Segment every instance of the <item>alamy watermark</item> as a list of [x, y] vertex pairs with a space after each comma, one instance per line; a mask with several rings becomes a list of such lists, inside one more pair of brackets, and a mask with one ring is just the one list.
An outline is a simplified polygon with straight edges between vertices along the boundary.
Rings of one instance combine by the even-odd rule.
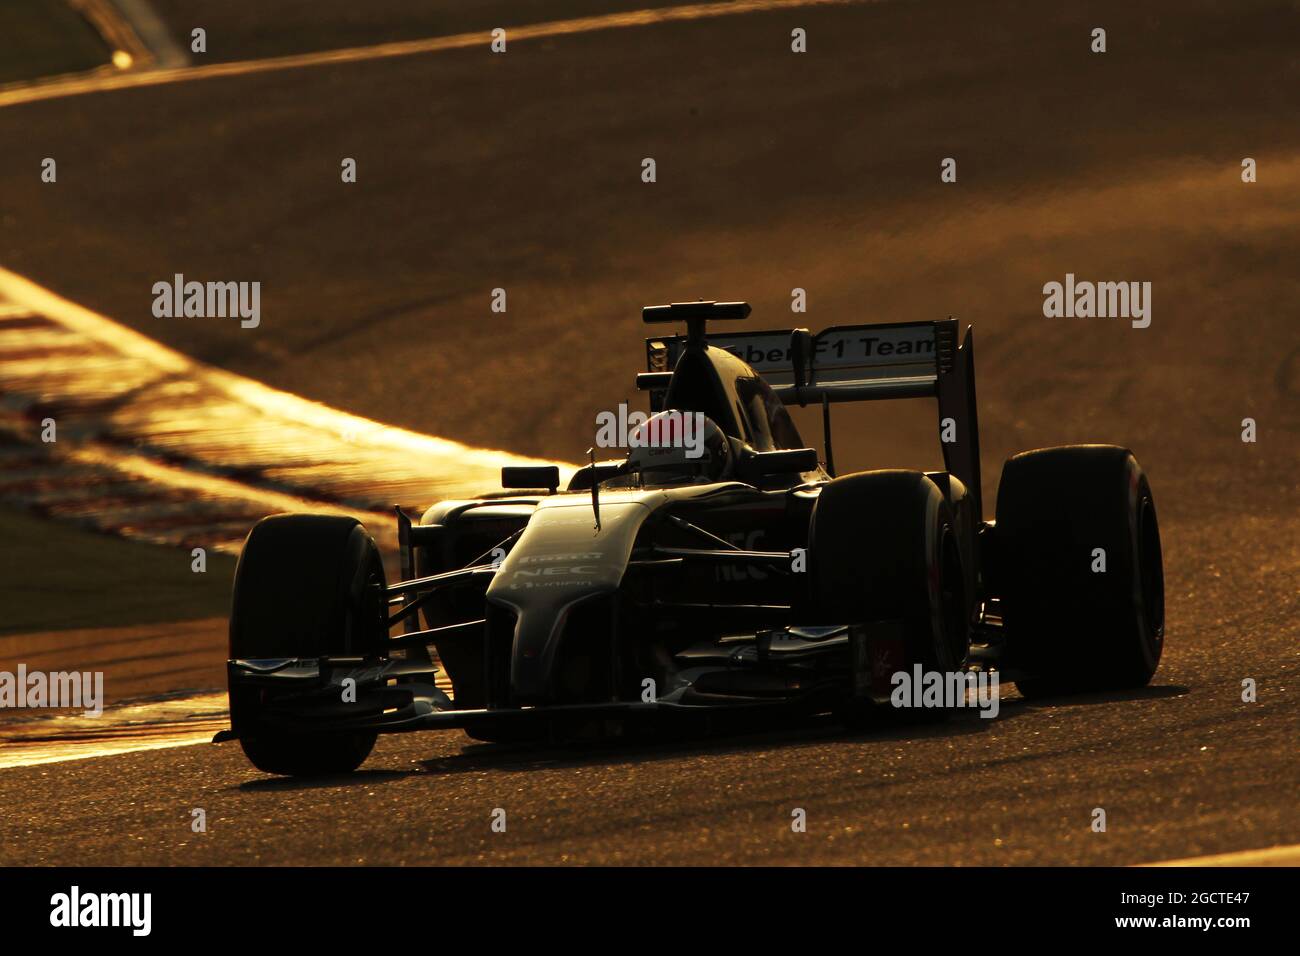
[[0, 708], [83, 708], [83, 716], [98, 717], [103, 713], [103, 672], [57, 672], [29, 671], [26, 664], [19, 664], [16, 672], [0, 671]]
[[1066, 273], [1065, 282], [1050, 281], [1043, 286], [1043, 315], [1050, 318], [1069, 317], [1129, 318], [1133, 328], [1147, 328], [1151, 323], [1152, 282], [1148, 281], [1140, 282], [1108, 282], [1076, 281], [1074, 273]]
[[51, 896], [50, 925], [57, 928], [100, 927], [131, 927], [134, 937], [148, 936], [151, 931], [152, 894], [147, 892], [98, 893], [82, 892], [79, 886], [73, 885], [67, 893], [57, 893]]
[[979, 708], [981, 718], [997, 718], [1000, 708], [999, 679], [997, 671], [955, 671], [951, 672], [925, 671], [918, 662], [910, 671], [895, 671], [889, 679], [893, 689], [890, 695], [890, 705], [896, 708], [927, 708], [932, 709]]
[[153, 316], [160, 318], [198, 317], [203, 318], [239, 318], [242, 328], [257, 328], [260, 324], [260, 281], [247, 282], [225, 281], [185, 281], [183, 274], [176, 273], [172, 282], [160, 281], [153, 284], [152, 291], [155, 297], [152, 308]]
[[669, 410], [650, 417], [646, 413], [628, 409], [627, 403], [621, 403], [615, 411], [602, 411], [596, 415], [597, 432], [595, 442], [598, 448], [684, 448], [687, 459], [697, 459], [703, 455], [705, 434], [705, 416], [699, 412]]

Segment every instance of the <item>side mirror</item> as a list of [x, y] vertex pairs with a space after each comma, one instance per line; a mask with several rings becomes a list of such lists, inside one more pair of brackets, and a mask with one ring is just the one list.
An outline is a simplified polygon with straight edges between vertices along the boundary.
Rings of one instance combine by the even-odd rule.
[[754, 461], [755, 467], [759, 475], [802, 473], [815, 470], [819, 465], [817, 451], [811, 448], [761, 452], [756, 455]]
[[626, 461], [609, 460], [583, 466], [574, 472], [567, 487], [569, 492], [590, 490], [593, 485], [627, 473]]
[[546, 488], [551, 493], [555, 492], [560, 482], [558, 466], [551, 465], [547, 466], [504, 466], [501, 471], [501, 484], [504, 489], [529, 489]]

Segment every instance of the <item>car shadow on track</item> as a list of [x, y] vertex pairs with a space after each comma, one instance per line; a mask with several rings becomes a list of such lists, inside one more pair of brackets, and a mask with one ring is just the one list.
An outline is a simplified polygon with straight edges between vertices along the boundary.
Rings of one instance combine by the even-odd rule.
[[1189, 688], [1173, 685], [1122, 691], [1046, 698], [1032, 703], [1019, 696], [1002, 699], [996, 719], [985, 719], [973, 710], [962, 711], [941, 722], [919, 722], [885, 713], [879, 721], [863, 729], [848, 730], [830, 715], [788, 719], [778, 725], [750, 726], [744, 729], [716, 728], [637, 739], [619, 738], [560, 744], [509, 744], [469, 743], [460, 752], [419, 762], [430, 773], [537, 770], [624, 763], [636, 764], [709, 755], [740, 754], [778, 747], [793, 748], [839, 742], [847, 744], [880, 744], [977, 735], [1045, 707], [1094, 705], [1127, 701], [1160, 699], [1185, 695]]
[[1081, 706], [1176, 697], [1190, 692], [1186, 686], [1168, 685], [1134, 690], [1045, 698], [1031, 702], [1017, 696], [1002, 699], [996, 719], [985, 719], [975, 710], [962, 711], [941, 722], [920, 722], [883, 712], [879, 721], [863, 729], [848, 730], [832, 716], [824, 715], [746, 724], [741, 728], [718, 725], [659, 731], [635, 736], [609, 737], [563, 742], [482, 743], [467, 737], [459, 752], [417, 761], [419, 769], [401, 770], [377, 769], [311, 778], [261, 778], [238, 785], [243, 792], [266, 792], [368, 786], [420, 776], [496, 771], [509, 772], [626, 764], [633, 765], [703, 756], [750, 753], [778, 747], [792, 749], [838, 743], [850, 745], [912, 742], [977, 735], [1044, 708]]
[[1053, 696], [1046, 696], [1032, 700], [1019, 697], [1003, 703], [1004, 708], [1008, 703], [1014, 703], [1024, 708], [1037, 709], [1048, 707], [1075, 706], [1086, 706], [1100, 704], [1169, 698], [1183, 696], [1191, 692], [1191, 688], [1181, 685], [1159, 685], [1134, 689], [1078, 694], [1065, 694]]
[[274, 792], [366, 786], [392, 782], [424, 773], [418, 770], [363, 769], [344, 774], [332, 774], [308, 777], [287, 777], [279, 776], [263, 777], [238, 784], [237, 789], [244, 793]]
[[886, 720], [868, 729], [849, 731], [831, 715], [788, 719], [778, 724], [756, 725], [751, 722], [746, 728], [714, 727], [681, 732], [665, 732], [639, 737], [616, 737], [577, 742], [549, 743], [472, 743], [462, 747], [461, 752], [420, 761], [427, 773], [448, 774], [489, 771], [545, 770], [621, 764], [641, 764], [703, 756], [750, 753], [777, 748], [792, 749], [838, 743], [850, 744], [945, 738], [981, 733], [998, 721], [983, 720], [973, 713], [964, 713], [941, 723], [923, 723]]
[[846, 743], [912, 740], [978, 733], [994, 721], [982, 720], [972, 714], [964, 714], [940, 724], [888, 722], [870, 730], [850, 732], [831, 716], [814, 716], [764, 724], [751, 721], [742, 729], [723, 727], [664, 730], [632, 737], [609, 737], [557, 742], [535, 741], [485, 744], [466, 737], [459, 752], [417, 761], [420, 769], [402, 770], [376, 769], [304, 778], [266, 777], [240, 783], [237, 789], [250, 793], [370, 786], [418, 776], [499, 771], [541, 770], [622, 764], [638, 764], [708, 755], [739, 754], [777, 748], [798, 748], [842, 741]]

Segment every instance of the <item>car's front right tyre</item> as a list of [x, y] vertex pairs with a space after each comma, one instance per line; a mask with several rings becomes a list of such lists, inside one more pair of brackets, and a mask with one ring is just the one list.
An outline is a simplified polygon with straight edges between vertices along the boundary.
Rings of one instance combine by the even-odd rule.
[[[255, 525], [245, 543], [236, 569], [230, 626], [230, 658], [247, 660], [381, 655], [387, 638], [384, 568], [375, 542], [360, 523], [351, 517], [309, 514], [285, 514], [265, 518]], [[231, 718], [246, 756], [255, 767], [267, 773], [302, 776], [351, 772], [365, 760], [377, 740], [374, 732], [288, 733], [263, 717], [268, 700], [262, 689], [232, 685], [229, 689]]]
[[[882, 470], [838, 477], [823, 488], [813, 510], [809, 536], [809, 608], [820, 624], [853, 624], [889, 621], [901, 626], [905, 661], [898, 662], [905, 671], [919, 664], [926, 673], [953, 674], [964, 667], [969, 647], [969, 607], [957, 533], [951, 509], [940, 488], [924, 473], [900, 470]], [[855, 701], [844, 705], [838, 715], [852, 730], [869, 724], [881, 714], [867, 702]], [[947, 707], [906, 716], [921, 720], [947, 716]]]

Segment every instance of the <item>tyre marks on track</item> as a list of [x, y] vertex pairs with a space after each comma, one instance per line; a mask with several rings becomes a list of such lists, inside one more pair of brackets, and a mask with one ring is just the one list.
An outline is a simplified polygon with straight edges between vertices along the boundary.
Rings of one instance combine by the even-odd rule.
[[218, 730], [225, 729], [229, 723], [224, 692], [198, 695], [168, 695], [107, 707], [98, 718], [79, 715], [41, 716], [13, 722], [0, 727], [0, 769], [207, 743]]

